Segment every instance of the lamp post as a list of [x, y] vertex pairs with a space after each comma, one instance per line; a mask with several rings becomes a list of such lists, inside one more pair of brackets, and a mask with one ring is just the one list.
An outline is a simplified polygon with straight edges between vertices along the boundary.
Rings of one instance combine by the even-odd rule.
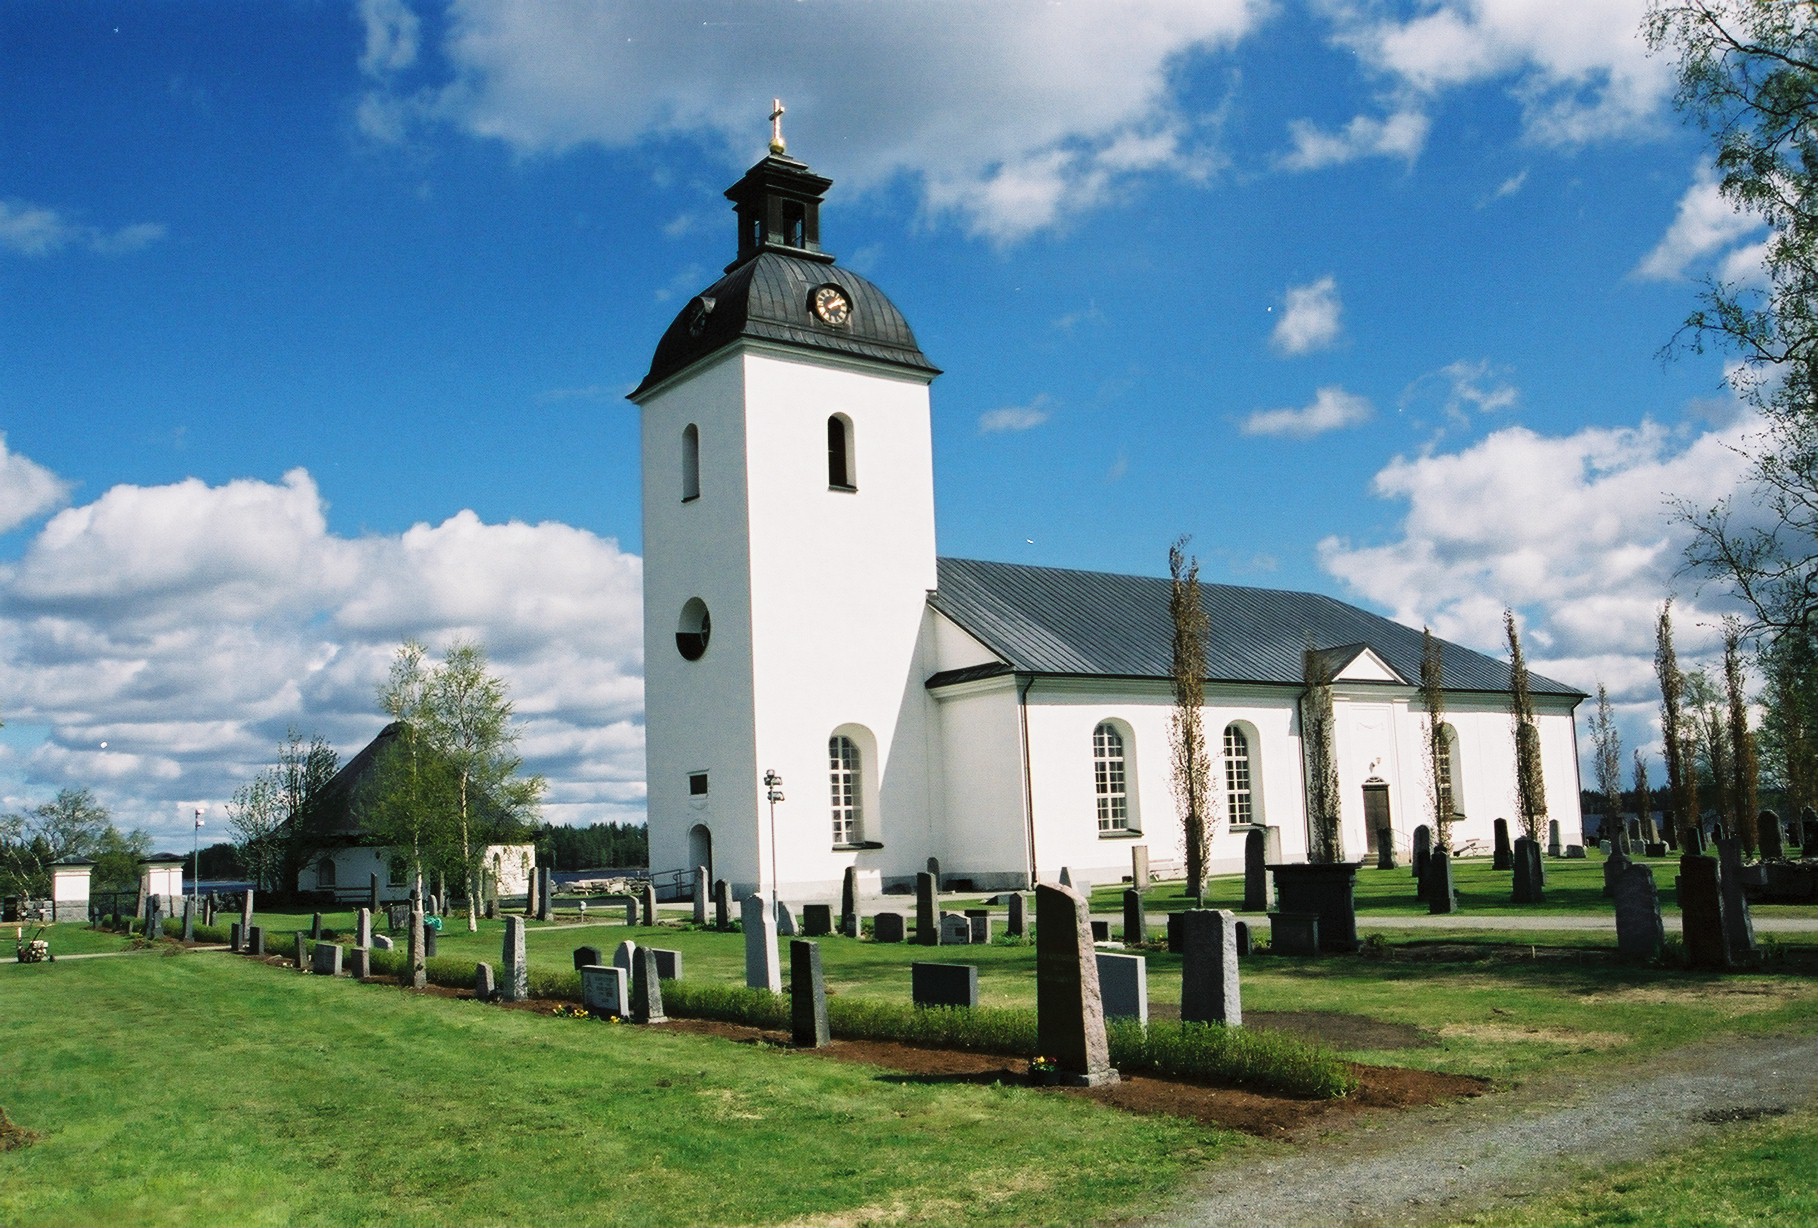
[[777, 853], [775, 819], [775, 806], [785, 800], [782, 790], [783, 779], [773, 770], [768, 770], [762, 780], [767, 789], [766, 798], [769, 804], [770, 848], [772, 867], [772, 882], [773, 896], [780, 894], [780, 882], [777, 869]]
[[192, 890], [191, 895], [192, 901], [199, 898], [199, 833], [204, 824], [203, 817], [203, 807], [197, 806], [194, 812], [194, 828], [192, 836]]

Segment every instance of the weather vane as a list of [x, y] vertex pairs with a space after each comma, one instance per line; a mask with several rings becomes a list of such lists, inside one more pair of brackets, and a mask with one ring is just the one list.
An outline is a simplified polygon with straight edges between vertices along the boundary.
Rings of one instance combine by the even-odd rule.
[[786, 109], [780, 99], [773, 98], [773, 109], [769, 117], [772, 125], [772, 130], [769, 146], [770, 152], [779, 155], [785, 153], [786, 147], [781, 128], [781, 121]]

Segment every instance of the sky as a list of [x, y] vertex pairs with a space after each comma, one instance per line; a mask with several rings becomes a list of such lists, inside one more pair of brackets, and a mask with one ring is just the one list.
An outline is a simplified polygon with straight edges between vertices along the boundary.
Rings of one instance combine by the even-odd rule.
[[1725, 387], [1721, 352], [1666, 354], [1705, 277], [1758, 277], [1762, 228], [1718, 198], [1704, 134], [1674, 111], [1671, 57], [1648, 55], [1637, 0], [1128, 0], [1100, 3], [814, 0], [114, 4], [20, 0], [0, 7], [0, 810], [20, 810], [82, 786], [164, 846], [226, 837], [226, 804], [293, 726], [352, 754], [381, 727], [376, 691], [401, 639], [481, 641], [515, 698], [527, 767], [549, 778], [545, 817], [567, 823], [643, 819], [640, 540], [635, 387], [667, 322], [733, 258], [736, 235], [724, 189], [765, 153], [772, 97], [783, 98], [788, 151], [835, 181], [822, 212], [822, 245], [890, 294], [943, 374], [933, 385], [937, 533], [942, 554], [1154, 575], [1184, 533], [1207, 581], [1322, 591], [1501, 656], [1501, 611], [1516, 610], [1533, 668], [1590, 692], [1608, 686], [1628, 745], [1657, 745], [1651, 623], [1673, 593], [1682, 657], [1710, 655], [1724, 595], [1681, 573], [1676, 501], [1702, 507], [1736, 490], [1750, 418]]

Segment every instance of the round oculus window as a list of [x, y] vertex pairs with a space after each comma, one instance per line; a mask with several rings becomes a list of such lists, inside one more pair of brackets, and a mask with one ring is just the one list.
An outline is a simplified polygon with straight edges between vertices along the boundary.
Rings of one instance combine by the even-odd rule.
[[676, 635], [677, 648], [682, 657], [691, 661], [700, 659], [704, 654], [709, 643], [711, 627], [710, 613], [704, 602], [697, 597], [685, 602], [678, 620]]

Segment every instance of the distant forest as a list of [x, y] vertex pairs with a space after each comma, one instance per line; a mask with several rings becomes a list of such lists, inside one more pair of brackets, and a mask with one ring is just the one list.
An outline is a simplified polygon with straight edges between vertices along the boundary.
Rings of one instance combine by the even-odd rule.
[[648, 844], [645, 825], [613, 822], [582, 827], [539, 824], [532, 829], [531, 838], [535, 845], [538, 864], [562, 870], [644, 867], [648, 865]]

